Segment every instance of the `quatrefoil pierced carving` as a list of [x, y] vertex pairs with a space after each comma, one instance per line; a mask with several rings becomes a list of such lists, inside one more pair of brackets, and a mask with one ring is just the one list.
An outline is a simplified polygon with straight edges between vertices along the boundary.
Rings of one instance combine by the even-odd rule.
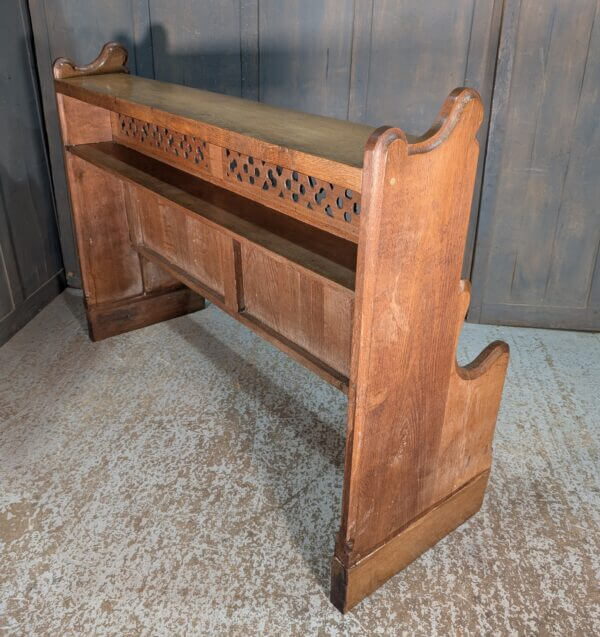
[[267, 162], [263, 160], [228, 149], [223, 150], [223, 173], [225, 178], [250, 188], [263, 190], [263, 198], [283, 199], [293, 204], [313, 211], [317, 214], [324, 214], [331, 218], [342, 220], [350, 224], [357, 223], [360, 212], [360, 194], [349, 189]]
[[209, 155], [207, 142], [197, 137], [179, 132], [134, 118], [119, 114], [118, 123], [119, 135], [133, 139], [139, 145], [146, 145], [187, 161], [195, 165], [199, 168], [209, 170]]

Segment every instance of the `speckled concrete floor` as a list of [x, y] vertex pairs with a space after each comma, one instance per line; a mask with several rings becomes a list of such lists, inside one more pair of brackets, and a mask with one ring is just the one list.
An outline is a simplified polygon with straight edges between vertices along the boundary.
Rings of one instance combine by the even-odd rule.
[[490, 340], [503, 337], [511, 345], [512, 361], [498, 424], [491, 481], [482, 511], [345, 617], [328, 603], [328, 568], [340, 507], [346, 398], [211, 306], [205, 311], [95, 344], [87, 340], [80, 299], [67, 291], [0, 350], [0, 633], [11, 635], [148, 634], [166, 635], [511, 634], [599, 634], [600, 516], [599, 453], [600, 443], [600, 335], [467, 325], [461, 338], [460, 361], [473, 357]]

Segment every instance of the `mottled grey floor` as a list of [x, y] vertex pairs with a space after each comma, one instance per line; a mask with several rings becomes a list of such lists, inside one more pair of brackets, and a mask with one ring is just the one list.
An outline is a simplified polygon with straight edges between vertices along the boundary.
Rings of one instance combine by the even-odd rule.
[[491, 482], [482, 511], [347, 615], [342, 617], [328, 602], [328, 568], [340, 507], [346, 398], [214, 308], [95, 344], [87, 339], [79, 297], [65, 292], [0, 350], [0, 633], [11, 635], [306, 635], [371, 634], [446, 635], [451, 634], [586, 635], [599, 634], [600, 516], [599, 456], [600, 412], [600, 335], [467, 325], [461, 338], [460, 360], [471, 359], [489, 341], [500, 337], [510, 342], [512, 357], [496, 435]]

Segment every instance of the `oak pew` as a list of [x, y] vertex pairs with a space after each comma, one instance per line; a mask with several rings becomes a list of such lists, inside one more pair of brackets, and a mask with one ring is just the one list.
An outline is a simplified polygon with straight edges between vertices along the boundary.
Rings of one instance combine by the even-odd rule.
[[331, 568], [331, 601], [344, 613], [481, 508], [490, 470], [492, 441], [508, 360], [508, 346], [498, 341], [491, 344], [470, 364], [462, 368], [456, 361], [457, 342], [469, 303], [470, 283], [460, 277], [478, 156], [477, 132], [484, 112], [477, 92], [463, 87], [449, 94], [434, 125], [422, 137], [413, 137], [394, 127], [376, 128], [287, 110], [232, 97], [132, 76], [126, 70], [127, 52], [120, 44], [108, 43], [93, 63], [80, 67], [61, 57], [54, 65], [55, 87], [90, 336], [97, 340], [203, 308], [206, 298], [348, 395], [347, 432], [342, 512]]

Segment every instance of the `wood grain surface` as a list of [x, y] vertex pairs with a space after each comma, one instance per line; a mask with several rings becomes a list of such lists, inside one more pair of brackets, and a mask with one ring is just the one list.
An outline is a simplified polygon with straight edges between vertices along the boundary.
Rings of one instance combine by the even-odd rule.
[[[456, 364], [457, 339], [470, 300], [468, 284], [461, 279], [461, 264], [479, 148], [475, 136], [483, 115], [480, 97], [472, 90], [458, 89], [450, 95], [434, 125], [422, 140], [410, 144], [400, 129], [382, 129], [372, 136], [366, 152], [363, 193], [366, 212], [360, 232], [348, 415], [348, 429], [342, 523], [334, 555], [347, 570], [399, 534], [402, 528], [490, 466], [492, 436], [508, 358], [507, 345], [495, 343], [472, 365], [462, 371]], [[350, 591], [340, 597], [344, 576], [341, 584], [333, 586], [335, 603], [343, 609], [351, 605]]]

